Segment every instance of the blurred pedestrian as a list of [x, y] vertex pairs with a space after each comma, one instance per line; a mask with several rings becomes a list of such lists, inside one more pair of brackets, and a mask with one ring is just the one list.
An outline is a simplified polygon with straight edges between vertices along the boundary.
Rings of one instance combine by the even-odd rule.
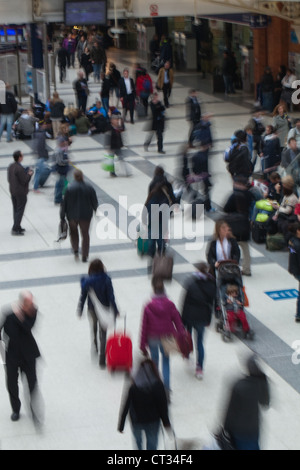
[[12, 127], [14, 122], [14, 118], [17, 111], [18, 104], [12, 92], [11, 93], [11, 88], [10, 84], [6, 83], [5, 87], [5, 103], [0, 103], [0, 142], [3, 133], [6, 127], [6, 138], [7, 142], [12, 142]]
[[144, 150], [147, 151], [153, 137], [154, 133], [156, 133], [157, 141], [157, 145], [158, 153], [165, 154], [165, 152], [163, 149], [163, 135], [165, 127], [165, 107], [160, 100], [157, 92], [155, 92], [152, 97], [150, 104], [152, 115], [151, 127], [148, 135], [145, 141], [144, 146]]
[[259, 442], [260, 438], [261, 418], [261, 407], [269, 408], [270, 400], [270, 394], [267, 376], [262, 370], [255, 356], [251, 356], [247, 361], [247, 375], [237, 380], [231, 390], [228, 404], [225, 410], [224, 429], [230, 434], [235, 450], [260, 450], [260, 446]]
[[169, 60], [165, 62], [163, 67], [159, 70], [157, 81], [157, 88], [163, 92], [164, 100], [164, 104], [166, 108], [169, 108], [169, 99], [172, 91], [174, 80], [174, 72], [172, 66], [171, 68], [171, 63]]
[[[299, 291], [297, 302], [297, 311], [295, 317], [295, 322], [300, 322], [300, 220], [295, 225], [295, 232], [289, 241], [289, 252], [290, 250], [289, 259], [289, 273], [292, 274], [299, 283], [299, 287], [298, 291]], [[300, 213], [300, 204], [298, 204], [295, 209], [295, 214], [298, 215], [298, 219], [300, 219], [299, 215]]]
[[80, 228], [82, 239], [82, 261], [87, 262], [89, 254], [90, 244], [90, 240], [89, 231], [93, 213], [97, 211], [98, 207], [98, 201], [95, 189], [89, 184], [85, 182], [82, 171], [76, 169], [74, 172], [74, 182], [67, 187], [63, 200], [61, 208], [61, 219], [67, 218], [69, 223], [71, 244], [76, 260], [79, 256], [79, 238], [78, 227]]
[[21, 402], [19, 396], [18, 376], [20, 372], [25, 374], [27, 379], [30, 396], [30, 407], [35, 424], [42, 424], [39, 412], [40, 401], [38, 401], [39, 395], [36, 368], [36, 359], [40, 357], [39, 349], [31, 331], [35, 325], [38, 310], [34, 302], [32, 294], [28, 290], [20, 293], [18, 302], [6, 311], [0, 326], [0, 337], [6, 341], [6, 368], [7, 388], [9, 395], [12, 411], [11, 420], [15, 422], [19, 420], [20, 416]]
[[182, 313], [182, 322], [191, 335], [193, 328], [196, 332], [197, 352], [197, 359], [195, 375], [198, 380], [203, 380], [204, 348], [203, 340], [205, 329], [210, 325], [212, 316], [214, 303], [216, 296], [216, 285], [215, 280], [209, 273], [209, 265], [204, 262], [202, 262], [195, 264], [197, 271], [187, 279], [185, 286], [185, 292], [183, 300]]
[[125, 122], [127, 113], [129, 110], [131, 124], [134, 124], [134, 115], [135, 103], [136, 93], [134, 81], [133, 79], [129, 77], [129, 71], [126, 67], [123, 71], [123, 77], [119, 80], [120, 98], [122, 103], [123, 109], [123, 118]]
[[8, 169], [8, 178], [9, 188], [12, 200], [13, 208], [13, 218], [14, 222], [13, 227], [11, 233], [13, 235], [20, 236], [24, 235], [25, 229], [21, 228], [21, 224], [27, 202], [27, 197], [29, 190], [29, 183], [31, 179], [34, 171], [30, 168], [25, 168], [21, 165], [24, 157], [22, 152], [18, 150], [13, 153], [14, 163], [11, 164]]
[[141, 363], [137, 371], [133, 376], [131, 385], [123, 399], [120, 414], [118, 428], [119, 432], [123, 432], [127, 415], [129, 412], [133, 435], [138, 450], [143, 450], [143, 434], [145, 434], [146, 440], [146, 450], [156, 450], [158, 445], [158, 439], [160, 430], [161, 422], [169, 432], [171, 429], [168, 413], [168, 406], [166, 393], [155, 364], [149, 359], [144, 359]]
[[170, 361], [169, 357], [164, 350], [162, 342], [163, 338], [171, 335], [175, 336], [179, 333], [184, 333], [184, 329], [180, 315], [174, 303], [168, 299], [166, 294], [163, 280], [154, 276], [152, 282], [152, 286], [154, 294], [151, 301], [147, 303], [144, 309], [142, 318], [140, 344], [140, 349], [146, 356], [149, 348], [151, 358], [159, 371], [159, 356], [161, 353], [162, 359], [162, 372], [163, 380], [168, 400], [170, 402]]
[[[105, 357], [106, 347], [107, 325], [101, 324], [101, 320], [97, 315], [97, 310], [89, 294], [93, 290], [99, 301], [104, 311], [111, 309], [115, 319], [120, 314], [116, 304], [113, 286], [110, 276], [106, 272], [105, 267], [100, 259], [95, 259], [90, 263], [87, 277], [81, 277], [81, 293], [78, 306], [78, 314], [81, 318], [86, 300], [88, 303], [88, 311], [91, 322], [93, 347], [94, 347], [97, 354], [99, 351], [99, 364], [101, 368], [105, 368], [106, 364], [106, 355]], [[99, 331], [99, 347], [98, 344], [98, 329]]]

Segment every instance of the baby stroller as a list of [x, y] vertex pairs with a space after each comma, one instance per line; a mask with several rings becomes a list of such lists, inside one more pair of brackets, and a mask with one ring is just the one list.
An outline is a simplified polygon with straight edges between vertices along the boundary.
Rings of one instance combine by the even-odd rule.
[[[241, 272], [239, 265], [234, 261], [230, 260], [226, 260], [219, 263], [216, 274], [217, 289], [220, 309], [217, 318], [216, 331], [222, 334], [222, 339], [225, 341], [231, 341], [233, 333], [238, 334], [242, 332], [244, 333], [244, 338], [250, 339], [254, 339], [254, 333], [250, 328], [245, 313], [244, 308], [245, 298], [243, 288], [243, 284]], [[229, 303], [230, 301], [227, 292], [228, 286], [235, 289], [237, 293], [234, 303]], [[238, 305], [238, 311], [234, 312], [234, 304]], [[233, 324], [235, 324], [235, 327], [233, 331]]]

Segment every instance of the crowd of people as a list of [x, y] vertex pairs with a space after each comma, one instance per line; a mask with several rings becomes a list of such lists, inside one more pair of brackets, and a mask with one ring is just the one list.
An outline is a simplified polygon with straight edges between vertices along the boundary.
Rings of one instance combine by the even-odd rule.
[[[230, 283], [224, 293], [218, 289], [217, 272], [222, 263], [232, 261], [239, 265], [243, 251], [241, 276], [252, 276], [249, 242], [256, 229], [264, 230], [267, 248], [280, 233], [283, 249], [289, 249], [289, 271], [300, 283], [300, 143], [299, 121], [293, 122], [285, 106], [290, 103], [286, 100], [280, 102], [274, 112], [272, 125], [264, 123], [265, 107], [256, 107], [246, 127], [235, 131], [224, 157], [227, 168], [232, 178], [232, 194], [224, 206], [223, 214], [216, 220], [214, 233], [207, 249], [207, 259], [195, 264], [195, 272], [186, 281], [182, 294], [182, 306], [177, 306], [168, 298], [163, 277], [152, 276], [153, 297], [143, 309], [139, 346], [144, 357], [132, 380], [120, 413], [119, 431], [123, 433], [126, 417], [129, 412], [137, 448], [142, 449], [142, 432], [147, 435], [147, 449], [157, 449], [160, 420], [170, 432], [169, 407], [171, 403], [171, 385], [170, 358], [164, 347], [164, 338], [172, 335], [176, 336], [186, 331], [196, 334], [195, 348], [196, 352], [195, 376], [199, 380], [203, 380], [205, 364], [204, 332], [220, 309], [220, 303], [225, 301], [230, 331], [235, 332], [236, 323], [240, 322], [245, 338], [249, 337], [250, 328], [244, 308], [244, 298], [238, 298], [237, 286]], [[69, 155], [73, 135], [91, 135], [96, 132], [109, 133], [111, 138], [109, 148], [122, 162], [122, 135], [128, 113], [130, 123], [134, 124], [136, 103], [138, 98], [147, 116], [149, 105], [152, 113], [151, 126], [143, 147], [147, 151], [155, 132], [157, 137], [158, 152], [164, 155], [163, 144], [164, 122], [174, 80], [174, 75], [169, 53], [169, 43], [164, 39], [159, 55], [153, 44], [153, 61], [157, 56], [162, 61], [155, 86], [146, 69], [137, 64], [135, 78], [131, 77], [127, 67], [121, 75], [114, 63], [108, 63], [104, 47], [94, 34], [90, 39], [83, 33], [76, 45], [71, 34], [61, 43], [57, 53], [60, 76], [63, 82], [66, 67], [74, 67], [76, 55], [81, 68], [73, 86], [77, 101], [77, 109], [68, 109], [56, 91], [47, 103], [40, 116], [35, 115], [34, 110], [22, 110], [16, 120], [17, 107], [12, 94], [8, 88], [6, 105], [1, 107], [0, 137], [6, 127], [7, 140], [34, 138], [37, 161], [35, 169], [22, 167], [23, 154], [20, 150], [13, 153], [14, 162], [8, 168], [8, 178], [13, 207], [13, 219], [12, 236], [24, 236], [25, 230], [21, 225], [26, 204], [30, 181], [34, 176], [34, 191], [38, 192], [45, 182], [45, 171], [57, 173], [54, 202], [60, 206], [60, 217], [68, 222], [73, 255], [78, 261], [80, 252], [84, 263], [88, 262], [90, 245], [89, 232], [91, 220], [99, 204], [93, 185], [86, 183], [82, 172], [75, 168], [73, 181], [69, 182], [67, 176], [72, 167]], [[26, 373], [32, 398], [37, 385], [35, 362], [39, 352], [31, 333], [38, 312], [31, 294], [23, 292], [15, 309], [7, 315], [0, 328], [12, 339], [9, 346], [7, 368], [7, 385], [12, 407], [12, 421], [18, 421], [20, 414], [20, 403], [17, 386], [18, 368]], [[232, 445], [237, 449], [259, 449], [259, 406], [269, 404], [268, 380], [252, 357], [248, 363], [249, 377], [237, 383], [233, 389], [223, 426], [231, 435]], [[197, 90], [191, 88], [186, 99], [186, 118], [190, 123], [183, 159], [183, 168], [180, 181], [185, 194], [192, 194], [194, 182], [203, 184], [203, 202], [207, 213], [214, 212], [209, 195], [211, 170], [208, 166], [210, 149], [213, 143], [210, 116], [202, 114]], [[115, 318], [119, 315], [118, 302], [114, 294], [113, 284], [101, 260], [97, 259], [90, 263], [87, 277], [82, 279], [78, 313], [81, 317], [86, 300], [91, 321], [93, 345], [99, 356], [99, 367], [106, 368], [106, 329], [97, 316], [90, 289], [94, 291], [103, 309], [113, 308]], [[161, 166], [157, 166], [145, 198], [145, 223], [149, 237], [148, 256], [153, 260], [156, 254], [165, 254], [169, 220], [151, 219], [151, 206], [166, 204], [173, 207], [180, 206], [180, 201]], [[93, 72], [95, 81], [101, 85], [99, 100], [87, 109], [89, 75]], [[49, 170], [46, 142], [49, 138], [57, 140], [53, 165]], [[241, 408], [246, 417], [248, 405], [252, 411], [252, 420], [241, 419]], [[261, 88], [264, 106], [270, 99], [267, 88]], [[297, 304], [296, 321], [300, 321], [300, 292]], [[226, 84], [229, 94], [232, 86], [227, 77]], [[115, 94], [116, 106], [110, 106], [110, 101]], [[13, 340], [21, 337], [22, 348]], [[162, 373], [159, 372], [159, 359], [161, 355]], [[153, 227], [156, 222], [156, 234], [153, 238]], [[117, 176], [112, 167], [109, 174]], [[33, 418], [38, 419], [32, 407]], [[128, 166], [123, 162], [128, 176]], [[81, 251], [79, 229], [82, 237]], [[235, 401], [239, 393], [239, 404]], [[120, 100], [122, 109], [117, 106]]]

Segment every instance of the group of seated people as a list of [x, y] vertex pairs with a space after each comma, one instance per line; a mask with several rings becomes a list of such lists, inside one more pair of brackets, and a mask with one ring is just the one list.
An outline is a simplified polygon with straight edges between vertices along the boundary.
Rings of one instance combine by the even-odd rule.
[[[80, 110], [73, 108], [71, 109], [66, 107], [61, 123], [68, 123], [72, 134], [87, 135], [91, 135], [106, 132], [109, 128], [109, 119], [110, 117], [102, 105], [101, 101], [97, 101], [94, 105], [89, 108], [85, 114], [82, 110]], [[34, 138], [35, 133], [41, 125], [46, 124], [47, 139], [48, 138], [53, 140], [54, 136], [50, 111], [45, 110], [42, 114], [38, 115], [35, 114], [33, 109], [24, 109], [17, 112], [13, 126], [14, 137], [18, 140], [28, 140]]]

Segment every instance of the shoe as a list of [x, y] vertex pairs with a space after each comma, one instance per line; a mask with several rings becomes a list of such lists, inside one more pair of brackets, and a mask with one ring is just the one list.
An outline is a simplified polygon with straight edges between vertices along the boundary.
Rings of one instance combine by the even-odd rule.
[[82, 260], [83, 263], [85, 263], [89, 260], [85, 257], [83, 257]]
[[216, 211], [216, 209], [212, 207], [209, 209], [205, 211], [208, 213], [215, 213]]
[[144, 151], [147, 152], [148, 152], [148, 145], [144, 145]]
[[117, 177], [117, 175], [113, 172], [111, 172], [110, 175], [112, 177]]
[[158, 151], [159, 154], [166, 154], [166, 152], [162, 150]]
[[202, 369], [198, 366], [197, 366], [195, 374], [195, 376], [197, 379], [198, 380], [203, 380], [203, 373]]
[[252, 276], [251, 272], [247, 273], [247, 272], [242, 271], [242, 275], [245, 276], [251, 277]]
[[248, 330], [250, 331], [244, 332], [244, 339], [254, 340], [253, 339], [255, 334], [253, 330]]
[[79, 254], [80, 253], [76, 252], [74, 254], [75, 261], [79, 261]]
[[25, 229], [21, 227], [20, 230], [22, 233], [26, 232], [26, 230]]
[[17, 412], [13, 412], [11, 416], [11, 421], [15, 422], [19, 420], [20, 416], [21, 415]]
[[299, 323], [298, 322], [300, 323], [300, 317], [298, 316], [295, 317], [295, 322]]
[[15, 231], [17, 230], [12, 230], [11, 233], [11, 235], [16, 236], [24, 236], [24, 232], [21, 230]]

